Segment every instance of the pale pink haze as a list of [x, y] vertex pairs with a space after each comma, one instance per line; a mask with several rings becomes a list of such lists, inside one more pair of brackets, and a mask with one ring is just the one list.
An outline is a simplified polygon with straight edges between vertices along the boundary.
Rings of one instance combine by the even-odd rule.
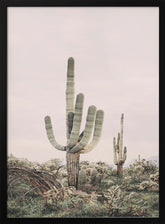
[[54, 149], [47, 139], [44, 123], [44, 116], [51, 115], [56, 139], [60, 144], [66, 144], [66, 133], [65, 94], [67, 61], [70, 56], [75, 58], [75, 94], [82, 92], [85, 96], [83, 115], [83, 122], [80, 130], [84, 128], [87, 110], [90, 105], [94, 105], [99, 109], [104, 109], [105, 115], [102, 136], [100, 142], [92, 152], [82, 155], [80, 160], [103, 161], [113, 165], [113, 139], [120, 130], [120, 117], [124, 112], [124, 145], [128, 150], [126, 163], [138, 157], [138, 153], [143, 158], [159, 155], [158, 130], [158, 108], [159, 56], [159, 7], [35, 7], [8, 7], [8, 152], [18, 157], [23, 157], [33, 161], [43, 162], [53, 158], [60, 158], [65, 162], [65, 152]]

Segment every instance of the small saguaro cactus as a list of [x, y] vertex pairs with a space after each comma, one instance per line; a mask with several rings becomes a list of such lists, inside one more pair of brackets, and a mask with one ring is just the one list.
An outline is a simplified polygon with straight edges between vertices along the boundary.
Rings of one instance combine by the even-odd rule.
[[114, 164], [117, 165], [117, 175], [120, 176], [123, 174], [123, 165], [126, 159], [127, 155], [127, 149], [128, 148], [124, 147], [124, 151], [122, 155], [123, 141], [123, 126], [124, 114], [122, 114], [121, 119], [121, 131], [122, 132], [118, 133], [117, 142], [116, 144], [116, 139], [114, 136], [113, 142], [114, 158]]
[[84, 190], [83, 189], [85, 188], [86, 180], [86, 171], [84, 170], [80, 170], [79, 174], [78, 183], [78, 189]]
[[[45, 125], [48, 138], [51, 144], [57, 149], [62, 151], [66, 151], [67, 170], [68, 176], [68, 185], [77, 187], [78, 183], [79, 167], [79, 162], [80, 154], [86, 153], [91, 151], [97, 144], [101, 136], [104, 114], [103, 110], [97, 110], [95, 106], [89, 106], [87, 114], [86, 122], [84, 131], [80, 134], [80, 129], [82, 118], [83, 105], [84, 99], [84, 95], [81, 93], [78, 94], [76, 98], [75, 107], [74, 104], [75, 95], [74, 84], [74, 59], [69, 57], [68, 62], [67, 74], [66, 93], [66, 132], [67, 142], [65, 146], [58, 144], [54, 136], [52, 126], [51, 120], [49, 116], [45, 116]], [[93, 131], [93, 137], [90, 143], [88, 144], [92, 134]], [[94, 127], [94, 132], [93, 130]]]
[[91, 184], [95, 185], [96, 183], [96, 177], [98, 173], [96, 169], [92, 169], [91, 178]]

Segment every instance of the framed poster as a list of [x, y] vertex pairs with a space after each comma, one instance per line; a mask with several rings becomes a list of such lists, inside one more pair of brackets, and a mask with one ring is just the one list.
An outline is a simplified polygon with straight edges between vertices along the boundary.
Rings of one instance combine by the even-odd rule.
[[159, 89], [161, 85], [161, 73], [163, 69], [163, 52], [164, 48], [160, 48], [160, 44], [163, 39], [163, 27], [164, 5], [162, 1], [53, 1], [12, 1], [1, 1], [2, 38], [1, 36], [2, 54], [1, 64], [3, 69], [1, 77], [2, 109], [1, 125], [2, 149], [1, 163], [2, 191], [3, 199], [1, 203], [3, 223], [9, 223], [20, 220], [27, 222], [40, 222], [44, 220], [50, 222], [76, 221], [109, 222], [116, 222], [129, 223], [160, 223], [159, 158], [159, 120], [160, 116], [159, 103]]

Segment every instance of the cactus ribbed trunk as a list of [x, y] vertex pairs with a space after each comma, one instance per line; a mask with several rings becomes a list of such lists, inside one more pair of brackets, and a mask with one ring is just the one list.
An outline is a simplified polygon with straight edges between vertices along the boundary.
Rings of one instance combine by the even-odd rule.
[[118, 164], [117, 167], [117, 174], [118, 176], [122, 176], [123, 174], [123, 166], [120, 164]]
[[78, 184], [79, 168], [79, 162], [80, 156], [80, 152], [75, 153], [71, 153], [67, 152], [66, 155], [67, 166], [68, 180], [68, 185], [71, 186], [75, 186], [77, 190]]

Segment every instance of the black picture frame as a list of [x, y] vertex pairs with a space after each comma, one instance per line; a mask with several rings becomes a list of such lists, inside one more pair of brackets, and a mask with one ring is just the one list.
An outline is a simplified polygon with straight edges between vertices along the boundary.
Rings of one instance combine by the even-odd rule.
[[164, 82], [164, 69], [165, 36], [164, 32], [165, 22], [165, 1], [161, 0], [0, 0], [0, 11], [1, 33], [0, 37], [1, 49], [0, 54], [1, 52], [0, 69], [1, 67], [0, 82], [0, 103], [1, 101], [0, 110], [0, 117], [1, 121], [0, 132], [0, 179], [1, 177], [0, 186], [0, 213], [1, 219], [0, 223], [4, 224], [11, 223], [68, 223], [76, 222], [91, 223], [140, 223], [152, 223], [154, 224], [159, 223], [163, 223], [164, 216], [163, 212], [163, 208], [161, 208], [161, 202], [163, 207], [164, 202], [163, 193], [164, 188], [163, 184], [164, 178], [163, 165], [163, 161], [162, 156], [164, 149], [159, 150], [160, 160], [160, 179], [161, 183], [160, 187], [160, 214], [159, 218], [102, 218], [74, 218], [29, 218], [7, 218], [7, 151], [7, 94], [7, 84], [8, 80], [7, 75], [7, 7], [53, 7], [64, 6], [71, 7], [75, 6], [82, 7], [86, 6], [89, 7], [93, 6], [98, 7], [106, 6], [117, 7], [159, 7], [159, 138], [160, 148], [162, 146], [161, 142], [163, 137], [162, 125], [165, 112], [163, 105], [160, 100], [163, 100]]

